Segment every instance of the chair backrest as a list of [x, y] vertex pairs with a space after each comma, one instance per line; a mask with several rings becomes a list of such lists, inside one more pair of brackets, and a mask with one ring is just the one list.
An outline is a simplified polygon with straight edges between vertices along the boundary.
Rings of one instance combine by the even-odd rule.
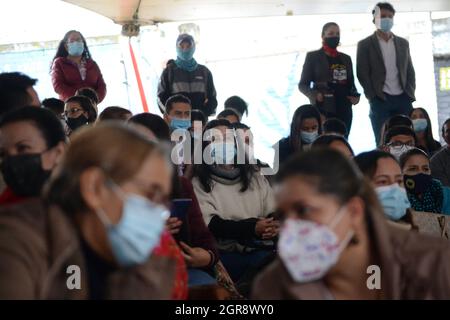
[[418, 227], [418, 232], [442, 238], [449, 239], [450, 237], [450, 217], [445, 215], [427, 212], [423, 212], [411, 211], [412, 221], [414, 226]]

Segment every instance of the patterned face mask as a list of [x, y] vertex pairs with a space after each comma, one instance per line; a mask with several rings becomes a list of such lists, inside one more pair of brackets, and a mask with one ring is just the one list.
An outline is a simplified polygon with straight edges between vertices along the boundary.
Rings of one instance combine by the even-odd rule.
[[301, 283], [313, 281], [322, 278], [337, 262], [341, 253], [347, 246], [353, 236], [354, 232], [351, 229], [340, 243], [333, 229], [340, 221], [346, 212], [343, 207], [336, 215], [331, 223], [328, 225], [319, 224], [311, 221], [299, 219], [287, 219], [283, 226], [278, 244], [278, 251], [281, 259], [294, 280]]

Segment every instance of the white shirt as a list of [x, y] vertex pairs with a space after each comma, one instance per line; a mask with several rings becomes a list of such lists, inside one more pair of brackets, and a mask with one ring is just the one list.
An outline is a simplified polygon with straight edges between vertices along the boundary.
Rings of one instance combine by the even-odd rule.
[[400, 83], [399, 74], [396, 62], [396, 53], [394, 39], [393, 34], [388, 41], [386, 41], [377, 35], [378, 40], [383, 58], [384, 63], [386, 71], [386, 76], [383, 91], [390, 95], [399, 95], [403, 93], [402, 87]]

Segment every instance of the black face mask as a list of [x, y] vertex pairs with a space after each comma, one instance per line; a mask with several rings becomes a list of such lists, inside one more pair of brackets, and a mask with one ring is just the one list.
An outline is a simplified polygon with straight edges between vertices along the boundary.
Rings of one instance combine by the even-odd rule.
[[47, 179], [50, 177], [51, 171], [47, 171], [42, 168], [41, 154], [23, 154], [25, 155], [8, 156], [4, 158], [1, 165], [1, 169], [5, 182], [11, 189], [15, 195], [28, 197], [39, 196], [42, 188]]
[[67, 118], [66, 122], [69, 127], [72, 131], [74, 131], [79, 128], [87, 124], [88, 123], [88, 119], [86, 116], [82, 115], [78, 116], [80, 117], [74, 118]]
[[408, 191], [414, 194], [422, 194], [430, 188], [432, 184], [432, 177], [433, 176], [421, 173], [420, 174], [414, 175], [404, 175], [405, 187]]
[[326, 45], [331, 48], [335, 49], [339, 45], [340, 39], [340, 37], [328, 37], [324, 39]]

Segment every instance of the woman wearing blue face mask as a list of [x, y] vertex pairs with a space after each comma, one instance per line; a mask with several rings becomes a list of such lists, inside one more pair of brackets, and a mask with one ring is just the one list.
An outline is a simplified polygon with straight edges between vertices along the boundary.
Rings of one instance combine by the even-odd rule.
[[[45, 204], [39, 201], [24, 202], [20, 206], [3, 208], [0, 217], [0, 299], [166, 299], [187, 297], [187, 279], [186, 268], [180, 251], [168, 233], [164, 231], [165, 223], [169, 214], [166, 205], [171, 186], [171, 168], [164, 154], [157, 145], [135, 131], [123, 125], [105, 123], [76, 133], [64, 158], [44, 191]], [[128, 151], [127, 157], [123, 157], [123, 149]]]
[[311, 145], [322, 133], [320, 113], [318, 112], [317, 108], [311, 105], [301, 105], [294, 113], [291, 124], [290, 132], [289, 136], [278, 141], [276, 145], [274, 145], [275, 151], [274, 168], [277, 164], [281, 164], [284, 162], [292, 155], [297, 152], [309, 149]]
[[51, 74], [53, 87], [56, 93], [58, 93], [61, 100], [65, 101], [70, 97], [74, 96], [79, 89], [84, 88], [91, 88], [96, 92], [99, 102], [104, 100], [106, 93], [106, 85], [99, 67], [93, 59], [87, 46], [86, 41], [82, 34], [74, 29], [65, 34], [64, 38], [60, 42], [55, 56], [52, 61]]
[[274, 201], [271, 187], [266, 179], [258, 172], [256, 167], [249, 164], [245, 153], [237, 154], [233, 127], [226, 119], [209, 121], [205, 129], [204, 138], [213, 142], [204, 142], [203, 151], [203, 160], [201, 164], [196, 164], [194, 168], [194, 177], [192, 181], [196, 195], [198, 199], [205, 222], [217, 241], [221, 260], [234, 281], [248, 278], [266, 259], [270, 259], [274, 251], [274, 240], [278, 232], [278, 223], [268, 215], [274, 212]]
[[404, 174], [405, 186], [411, 206], [416, 211], [430, 212], [437, 213], [450, 214], [450, 187], [444, 187], [440, 181], [432, 178], [431, 174], [429, 157], [425, 152], [419, 149], [415, 148], [402, 155], [400, 159], [400, 165]]
[[375, 150], [374, 151], [364, 152], [355, 157], [354, 160], [363, 174], [371, 181], [380, 202], [384, 210], [385, 216], [391, 221], [398, 223], [397, 226], [402, 225], [409, 229], [412, 225], [411, 215], [409, 211], [410, 205], [406, 191], [404, 187], [403, 176], [401, 168], [396, 159], [391, 153]]
[[353, 163], [335, 150], [320, 149], [297, 155], [288, 161], [278, 174], [277, 200], [278, 210], [284, 219], [280, 232], [278, 243], [278, 258], [262, 272], [254, 282], [252, 299], [279, 299], [322, 300], [337, 299], [344, 300], [359, 299], [363, 300], [380, 299], [446, 299], [450, 293], [450, 245], [441, 239], [390, 228], [383, 216], [383, 210], [372, 187]]
[[413, 123], [413, 127], [417, 138], [417, 147], [421, 149], [427, 153], [430, 157], [441, 148], [441, 144], [434, 139], [432, 131], [431, 122], [430, 118], [426, 110], [422, 108], [414, 108], [409, 115]]
[[206, 66], [198, 64], [194, 57], [196, 46], [194, 39], [191, 35], [185, 34], [180, 34], [176, 42], [176, 47], [177, 59], [170, 63], [168, 63], [161, 76], [158, 88], [158, 104], [161, 111], [164, 115], [166, 102], [170, 97], [177, 94], [181, 94], [189, 98], [192, 103], [192, 108], [201, 111], [208, 117], [215, 114], [217, 106], [216, 91], [214, 85], [212, 74]]

